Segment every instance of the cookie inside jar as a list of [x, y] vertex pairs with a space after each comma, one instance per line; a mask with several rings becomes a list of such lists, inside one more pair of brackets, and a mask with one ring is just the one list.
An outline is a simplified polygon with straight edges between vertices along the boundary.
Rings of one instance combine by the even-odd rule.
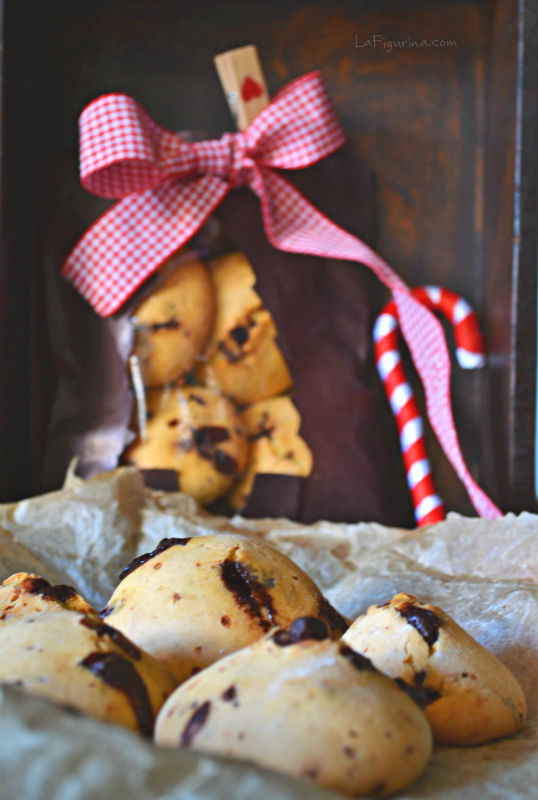
[[245, 508], [257, 474], [308, 476], [312, 468], [312, 453], [300, 433], [301, 419], [291, 396], [292, 375], [279, 346], [276, 323], [255, 289], [256, 277], [248, 259], [238, 251], [205, 261], [181, 251], [170, 258], [160, 269], [155, 283], [130, 316], [135, 336], [130, 362], [136, 409], [131, 425], [135, 438], [123, 453], [123, 461], [146, 471], [163, 471], [175, 477], [171, 486], [195, 498], [202, 506], [233, 512]]

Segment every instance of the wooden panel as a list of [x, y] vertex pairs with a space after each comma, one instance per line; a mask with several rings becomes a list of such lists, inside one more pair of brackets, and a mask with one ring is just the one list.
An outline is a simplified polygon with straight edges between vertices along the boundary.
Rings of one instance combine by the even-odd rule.
[[[258, 45], [271, 93], [291, 77], [321, 66], [337, 111], [350, 139], [346, 152], [374, 170], [377, 179], [375, 247], [410, 284], [441, 283], [463, 294], [478, 310], [493, 357], [483, 373], [454, 373], [454, 408], [463, 449], [473, 474], [505, 509], [534, 508], [532, 480], [536, 288], [536, 86], [532, 68], [536, 60], [536, 9], [531, 1], [485, 2], [329, 2], [277, 1], [269, 4], [236, 1], [231, 20], [229, 2], [147, 0], [40, 2], [5, 0], [4, 148], [7, 155], [4, 172], [4, 339], [3, 374], [10, 374], [5, 408], [2, 494], [6, 499], [30, 493], [39, 487], [47, 420], [52, 402], [54, 382], [41, 299], [43, 269], [55, 270], [64, 253], [105, 204], [84, 195], [77, 183], [77, 115], [86, 102], [109, 90], [133, 93], [162, 124], [172, 129], [197, 128], [213, 136], [233, 126], [210, 59], [217, 52], [254, 41]], [[435, 443], [430, 441], [437, 478], [450, 508], [472, 512], [463, 489]]]

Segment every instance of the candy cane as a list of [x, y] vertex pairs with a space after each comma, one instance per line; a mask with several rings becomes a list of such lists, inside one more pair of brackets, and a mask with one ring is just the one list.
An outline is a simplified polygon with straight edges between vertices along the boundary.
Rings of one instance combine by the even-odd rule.
[[476, 314], [468, 303], [459, 295], [443, 287], [437, 286], [425, 286], [412, 289], [413, 295], [431, 310], [440, 312], [452, 323], [456, 348], [456, 357], [460, 366], [467, 369], [482, 367], [485, 363], [484, 346]]
[[[398, 330], [399, 326], [395, 301], [390, 301], [377, 318], [373, 332], [376, 364], [397, 424], [408, 485], [412, 496], [417, 525], [422, 526], [443, 520], [445, 516], [445, 507], [435, 488], [431, 467], [427, 454], [422, 418], [401, 360]], [[458, 363], [466, 369], [484, 365], [484, 350], [476, 316], [470, 306], [460, 296], [441, 287], [429, 286], [414, 289], [412, 294], [431, 309], [442, 312], [453, 325]]]

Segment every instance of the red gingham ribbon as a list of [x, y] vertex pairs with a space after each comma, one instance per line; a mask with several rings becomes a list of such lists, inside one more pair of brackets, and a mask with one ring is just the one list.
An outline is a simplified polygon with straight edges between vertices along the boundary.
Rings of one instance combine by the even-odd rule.
[[112, 314], [166, 258], [190, 239], [234, 185], [247, 185], [258, 195], [267, 238], [275, 248], [286, 251], [360, 262], [369, 267], [392, 292], [397, 306], [401, 329], [424, 386], [427, 411], [432, 426], [454, 468], [467, 489], [477, 511], [484, 517], [495, 518], [502, 513], [475, 483], [465, 465], [456, 434], [450, 404], [450, 362], [442, 328], [431, 312], [412, 296], [407, 286], [371, 248], [324, 216], [272, 168], [298, 168], [313, 164], [344, 144], [344, 136], [325, 91], [319, 72], [313, 72], [295, 80], [282, 89], [243, 133], [225, 134], [219, 140], [189, 143], [155, 123], [134, 99], [122, 94], [110, 94], [97, 99], [82, 112], [80, 120], [81, 183], [98, 196], [122, 198], [87, 231], [66, 260], [62, 272], [103, 317]]

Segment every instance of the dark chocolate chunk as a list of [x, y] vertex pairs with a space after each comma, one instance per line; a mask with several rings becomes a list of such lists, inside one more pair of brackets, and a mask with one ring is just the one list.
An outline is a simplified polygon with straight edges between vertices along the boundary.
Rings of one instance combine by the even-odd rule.
[[209, 716], [211, 705], [210, 701], [206, 701], [196, 709], [195, 709], [183, 731], [180, 740], [180, 745], [183, 747], [189, 747], [196, 736], [205, 724]]
[[236, 601], [239, 606], [245, 609], [250, 616], [258, 618], [260, 627], [266, 631], [275, 623], [275, 612], [272, 599], [266, 587], [251, 574], [245, 564], [231, 559], [225, 559], [221, 565], [221, 577], [224, 584], [229, 591], [233, 593]]
[[193, 429], [193, 435], [196, 446], [200, 451], [203, 449], [230, 439], [230, 435], [229, 431], [226, 427], [214, 425], [208, 425]]
[[198, 405], [205, 406], [207, 405], [206, 401], [204, 398], [197, 394], [191, 393], [188, 397], [189, 401], [196, 402]]
[[220, 448], [216, 448], [214, 453], [213, 462], [216, 469], [224, 475], [233, 475], [237, 472], [238, 466], [236, 460]]
[[262, 427], [260, 426], [255, 432], [248, 435], [248, 441], [252, 442], [256, 441], [262, 438], [271, 438], [273, 433], [274, 429], [273, 427]]
[[95, 631], [98, 637], [108, 636], [112, 641], [132, 658], [136, 660], [140, 660], [141, 654], [140, 649], [120, 631], [97, 619], [86, 615], [80, 620], [80, 624]]
[[257, 430], [253, 433], [248, 436], [248, 440], [252, 442], [265, 437], [271, 438], [272, 434], [274, 430], [274, 426], [268, 424], [269, 422], [269, 416], [267, 412], [264, 412], [261, 419]]
[[178, 330], [181, 326], [181, 322], [175, 319], [166, 320], [166, 321], [149, 324], [135, 323], [135, 330], [140, 331], [146, 331], [154, 333], [164, 330]]
[[90, 671], [103, 682], [125, 694], [132, 708], [136, 718], [139, 730], [144, 736], [151, 737], [153, 732], [154, 720], [154, 715], [146, 686], [133, 664], [120, 654], [116, 653], [105, 653], [96, 651], [91, 653], [80, 662], [80, 666]]
[[230, 363], [236, 363], [242, 359], [245, 354], [245, 351], [234, 352], [227, 346], [226, 342], [220, 340], [217, 345], [217, 349], [225, 355], [227, 359]]
[[228, 689], [223, 692], [221, 696], [223, 700], [229, 702], [235, 700], [237, 696], [237, 690], [235, 685], [231, 685]]
[[227, 475], [234, 475], [237, 471], [237, 461], [216, 445], [222, 442], [230, 440], [230, 433], [228, 429], [222, 426], [210, 425], [192, 429], [193, 440], [198, 452], [202, 457], [212, 461], [217, 471]]
[[437, 641], [439, 630], [443, 621], [432, 611], [410, 603], [407, 603], [397, 608], [398, 612], [417, 630], [430, 647]]
[[369, 659], [346, 645], [340, 645], [340, 654], [351, 662], [354, 667], [359, 670], [377, 671], [375, 667]]
[[75, 589], [68, 585], [60, 584], [53, 586], [45, 579], [38, 577], [28, 577], [22, 581], [21, 585], [22, 589], [32, 594], [39, 594], [46, 599], [53, 600], [64, 603], [77, 594]]
[[421, 671], [415, 674], [413, 684], [408, 683], [399, 677], [395, 679], [396, 684], [408, 694], [417, 704], [422, 709], [428, 705], [441, 697], [441, 693], [436, 690], [430, 689], [424, 686], [425, 672]]
[[289, 632], [296, 641], [300, 641], [306, 639], [311, 639], [322, 640], [328, 638], [329, 634], [328, 627], [324, 621], [316, 617], [304, 616], [293, 620], [289, 626]]
[[348, 621], [333, 607], [324, 596], [320, 601], [318, 611], [319, 616], [326, 621], [331, 633], [337, 633], [342, 634], [348, 629], [349, 625]]
[[285, 646], [308, 639], [323, 640], [329, 637], [329, 633], [328, 628], [325, 622], [318, 618], [314, 617], [305, 616], [294, 619], [290, 624], [288, 630], [280, 630], [275, 633], [273, 637], [273, 641], [280, 646]]
[[247, 342], [249, 337], [249, 332], [247, 327], [240, 325], [234, 328], [230, 331], [230, 335], [239, 346], [241, 346]]
[[278, 645], [283, 647], [295, 643], [288, 629], [280, 629], [274, 633], [273, 637], [273, 641]]
[[183, 382], [185, 386], [194, 386], [199, 385], [199, 383], [195, 372], [191, 370], [184, 373], [183, 378]]
[[174, 537], [162, 539], [154, 550], [148, 553], [138, 556], [123, 569], [119, 576], [120, 582], [138, 567], [145, 563], [152, 558], [169, 548], [176, 545], [184, 546], [190, 541], [191, 537], [178, 538]]

